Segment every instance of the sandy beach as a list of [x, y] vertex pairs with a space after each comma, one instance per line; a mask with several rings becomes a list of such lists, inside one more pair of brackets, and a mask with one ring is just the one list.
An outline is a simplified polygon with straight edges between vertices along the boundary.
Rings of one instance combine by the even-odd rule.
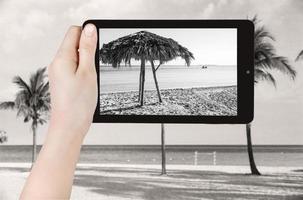
[[180, 88], [176, 89], [169, 89], [161, 90], [161, 94], [163, 102], [161, 103], [158, 102], [157, 92], [154, 90], [145, 91], [145, 102], [144, 106], [140, 107], [138, 101], [138, 92], [133, 91], [102, 94], [100, 96], [100, 106], [101, 114], [140, 115], [199, 115], [230, 116], [237, 115], [237, 86], [227, 86], [225, 87], [193, 88], [183, 89]]
[[[187, 199], [191, 200], [202, 199], [270, 199], [275, 200], [284, 199], [298, 200], [303, 198], [303, 167], [258, 167], [264, 176], [256, 176], [248, 175], [249, 171], [249, 166], [212, 166], [168, 165], [168, 176], [160, 176], [160, 165], [155, 165], [99, 164], [79, 164], [76, 173], [71, 199], [78, 200], [86, 199], [123, 200], [134, 199], [138, 200], [145, 199], [151, 200], [162, 199], [172, 200], [179, 199]], [[30, 163], [0, 163], [0, 199], [13, 200], [17, 199], [29, 171]]]

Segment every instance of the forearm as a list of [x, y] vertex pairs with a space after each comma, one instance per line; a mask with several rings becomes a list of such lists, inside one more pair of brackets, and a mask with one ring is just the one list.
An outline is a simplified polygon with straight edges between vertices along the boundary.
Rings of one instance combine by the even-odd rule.
[[69, 199], [73, 181], [75, 167], [79, 157], [81, 146], [83, 139], [83, 133], [71, 133], [67, 130], [63, 130], [55, 129], [50, 128], [48, 132], [46, 140], [42, 148], [38, 158], [33, 168], [24, 188], [20, 199]]

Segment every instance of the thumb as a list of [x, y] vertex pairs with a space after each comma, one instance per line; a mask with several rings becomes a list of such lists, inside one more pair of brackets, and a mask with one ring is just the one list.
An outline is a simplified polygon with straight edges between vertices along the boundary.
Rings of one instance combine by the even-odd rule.
[[79, 44], [79, 65], [77, 71], [79, 70], [80, 71], [95, 70], [95, 56], [97, 41], [97, 32], [96, 27], [92, 24], [87, 24], [82, 31]]

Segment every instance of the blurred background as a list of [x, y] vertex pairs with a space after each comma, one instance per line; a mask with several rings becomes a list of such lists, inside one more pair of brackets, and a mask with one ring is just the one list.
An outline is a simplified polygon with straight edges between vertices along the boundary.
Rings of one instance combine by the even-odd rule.
[[[303, 2], [299, 0], [282, 0], [278, 1], [270, 0], [218, 0], [214, 1], [200, 0], [189, 0], [185, 1], [169, 0], [164, 1], [156, 0], [151, 1], [133, 0], [125, 2], [121, 0], [105, 1], [96, 0], [80, 1], [66, 1], [54, 0], [50, 1], [18, 0], [1, 0], [0, 5], [0, 24], [2, 28], [0, 32], [1, 43], [0, 50], [0, 101], [13, 99], [17, 88], [11, 81], [14, 76], [19, 75], [27, 80], [31, 74], [39, 68], [49, 65], [66, 31], [70, 25], [81, 25], [86, 19], [248, 19], [252, 18], [257, 14], [260, 25], [264, 25], [275, 38], [274, 44], [278, 55], [286, 56], [297, 73], [296, 81], [292, 80], [278, 72], [272, 72], [275, 76], [277, 84], [276, 88], [266, 81], [256, 85], [255, 98], [255, 119], [252, 125], [254, 144], [268, 144], [303, 145], [303, 128], [302, 124], [303, 114], [303, 80], [302, 76], [303, 68], [303, 62], [295, 62], [295, 58], [303, 47], [303, 28], [302, 24], [303, 14]], [[202, 125], [172, 124], [166, 126], [166, 140], [168, 144], [246, 144], [245, 125]], [[93, 124], [85, 140], [85, 144], [160, 144], [160, 124]], [[32, 144], [32, 136], [30, 132], [30, 124], [24, 123], [22, 118], [16, 119], [16, 112], [0, 110], [0, 129], [6, 132], [8, 139], [3, 145]], [[38, 127], [37, 139], [39, 144], [43, 143], [48, 124]]]

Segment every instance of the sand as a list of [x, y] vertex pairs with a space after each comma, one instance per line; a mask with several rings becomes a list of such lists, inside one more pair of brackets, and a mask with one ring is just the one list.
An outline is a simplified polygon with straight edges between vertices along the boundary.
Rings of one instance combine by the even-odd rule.
[[[156, 200], [161, 199], [175, 200], [176, 199], [187, 199], [191, 200], [200, 199], [297, 199], [303, 199], [303, 168], [293, 167], [258, 167], [264, 176], [256, 176], [248, 175], [249, 171], [249, 166], [202, 166], [180, 165], [167, 165], [168, 172], [168, 176], [160, 176], [160, 165], [129, 165], [107, 164], [79, 164], [76, 173], [71, 199], [79, 200], [86, 199], [111, 199], [115, 200], [138, 199]], [[8, 200], [17, 199], [19, 195], [25, 180], [28, 175], [30, 163], [0, 163], [0, 199], [4, 199]]]
[[224, 87], [193, 88], [180, 89], [182, 88], [174, 89], [169, 89], [161, 90], [162, 103], [159, 102], [156, 90], [148, 90], [144, 92], [144, 105], [139, 107], [138, 98], [138, 92], [136, 91], [101, 94], [100, 97], [100, 106], [101, 114], [140, 115], [196, 115], [225, 116], [233, 116], [237, 115], [237, 86], [228, 86]]

